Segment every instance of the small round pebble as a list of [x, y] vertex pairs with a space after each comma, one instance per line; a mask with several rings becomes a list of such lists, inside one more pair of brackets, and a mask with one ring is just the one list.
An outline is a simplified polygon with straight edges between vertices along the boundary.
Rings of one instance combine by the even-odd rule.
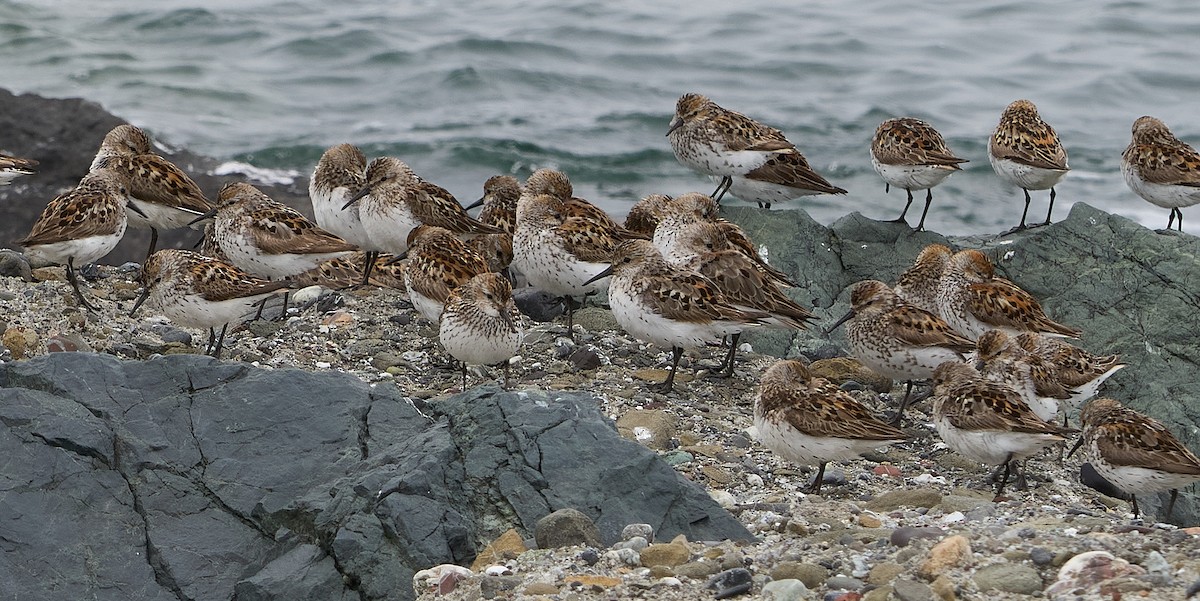
[[735, 568], [718, 573], [707, 582], [706, 588], [714, 590], [716, 599], [723, 599], [733, 597], [750, 591], [753, 585], [753, 575], [744, 568]]

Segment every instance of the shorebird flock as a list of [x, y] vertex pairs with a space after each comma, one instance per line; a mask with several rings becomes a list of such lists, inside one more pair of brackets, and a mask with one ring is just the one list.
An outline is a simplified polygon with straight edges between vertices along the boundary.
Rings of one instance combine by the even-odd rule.
[[[766, 263], [741, 227], [719, 217], [719, 200], [727, 193], [766, 207], [807, 195], [846, 193], [820, 176], [782, 132], [690, 92], [680, 98], [666, 134], [679, 162], [719, 182], [712, 194], [648, 195], [633, 206], [622, 225], [589, 201], [576, 197], [566, 173], [538, 169], [523, 182], [503, 174], [488, 179], [481, 199], [466, 208], [448, 191], [423, 179], [398, 157], [367, 158], [351, 143], [329, 147], [316, 166], [308, 187], [316, 222], [244, 182], [227, 183], [211, 203], [186, 173], [153, 151], [149, 137], [133, 125], [119, 125], [104, 138], [88, 173], [75, 188], [51, 200], [21, 244], [32, 265], [63, 264], [76, 301], [88, 311], [96, 310], [79, 286], [76, 269], [108, 255], [130, 225], [153, 230], [140, 278], [143, 289], [130, 313], [146, 307], [182, 326], [209, 330], [205, 352], [218, 357], [228, 328], [258, 317], [266, 301], [282, 295], [299, 286], [378, 286], [400, 290], [422, 317], [438, 324], [439, 343], [461, 364], [464, 389], [469, 365], [501, 365], [508, 385], [510, 361], [521, 351], [522, 334], [513, 298], [514, 282], [564, 298], [568, 333], [578, 299], [604, 294], [618, 324], [635, 338], [671, 351], [671, 370], [655, 390], [671, 394], [682, 353], [729, 343], [717, 376], [733, 374], [739, 335], [753, 328], [804, 329], [817, 318], [786, 293], [795, 278]], [[1091, 354], [1063, 340], [1080, 337], [1080, 330], [1052, 321], [1032, 295], [998, 275], [985, 253], [930, 244], [893, 286], [870, 279], [852, 287], [849, 313], [829, 329], [845, 326], [851, 354], [874, 372], [906, 383], [904, 396], [890, 422], [881, 421], [845, 390], [811, 373], [804, 361], [781, 360], [763, 374], [753, 413], [760, 441], [787, 460], [819, 468], [809, 490], [819, 492], [826, 463], [909, 438], [900, 426], [916, 382], [930, 380], [935, 431], [951, 450], [997, 469], [999, 499], [1019, 461], [1080, 434], [1077, 445], [1099, 473], [1129, 495], [1177, 489], [1200, 479], [1200, 461], [1161, 424], [1109, 399], [1092, 400], [1104, 381], [1126, 365], [1117, 357]], [[1066, 151], [1030, 101], [1018, 99], [1005, 109], [988, 145], [989, 159], [1000, 178], [1024, 189], [1025, 207], [1018, 229], [1026, 226], [1031, 190], [1050, 190], [1049, 224], [1057, 185], [1069, 170]], [[1136, 120], [1122, 166], [1129, 187], [1152, 204], [1172, 209], [1167, 228], [1183, 218], [1179, 208], [1200, 202], [1200, 156], [1151, 116]], [[917, 190], [927, 190], [921, 230], [936, 186], [963, 164], [933, 127], [915, 118], [883, 121], [871, 144], [872, 164], [886, 183], [908, 192], [902, 222]], [[158, 230], [187, 227], [205, 232], [200, 250], [155, 249]], [[36, 161], [0, 155], [0, 185], [35, 171]], [[1081, 406], [1082, 435], [1066, 418]], [[466, 211], [482, 205], [477, 219]]]

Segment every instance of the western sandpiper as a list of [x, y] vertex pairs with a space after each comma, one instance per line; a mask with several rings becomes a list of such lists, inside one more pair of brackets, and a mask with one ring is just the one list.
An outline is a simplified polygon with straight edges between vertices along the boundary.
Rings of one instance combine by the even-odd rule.
[[976, 342], [977, 369], [986, 377], [1006, 384], [1016, 391], [1035, 414], [1049, 423], [1055, 420], [1060, 410], [1060, 401], [1068, 401], [1076, 391], [1069, 389], [1059, 380], [1055, 366], [1051, 363], [1020, 348], [1004, 331], [990, 330], [980, 336]]
[[942, 274], [953, 253], [950, 248], [940, 244], [930, 244], [923, 248], [912, 264], [897, 280], [894, 291], [901, 298], [919, 308], [940, 316], [940, 310], [938, 306], [938, 292]]
[[1098, 394], [1100, 386], [1115, 373], [1127, 365], [1121, 362], [1121, 355], [1096, 355], [1068, 343], [1061, 339], [1030, 332], [1026, 332], [1016, 336], [1012, 341], [1016, 346], [1052, 365], [1058, 380], [1072, 391], [1071, 397], [1065, 401], [1064, 424], [1067, 425], [1067, 414]]
[[164, 249], [154, 253], [143, 264], [140, 279], [143, 290], [130, 312], [132, 316], [144, 303], [176, 324], [184, 327], [208, 329], [209, 339], [204, 353], [219, 358], [228, 327], [249, 320], [267, 299], [278, 294], [293, 284], [288, 281], [270, 281], [256, 277], [224, 261], [186, 250]]
[[350, 144], [344, 143], [332, 146], [325, 151], [315, 167], [308, 186], [315, 222], [322, 228], [365, 251], [362, 257], [361, 281], [352, 283], [366, 285], [374, 268], [379, 250], [372, 243], [360, 218], [359, 211], [342, 210], [349, 198], [365, 186], [367, 161], [360, 149]]
[[1065, 430], [1040, 418], [1025, 404], [1020, 395], [1005, 384], [985, 378], [969, 365], [959, 362], [946, 362], [934, 371], [933, 411], [935, 428], [946, 445], [955, 452], [969, 459], [997, 467], [996, 474], [1003, 468], [1004, 474], [999, 484], [995, 500], [1000, 500], [1015, 462], [1065, 440]]
[[225, 185], [219, 193], [217, 207], [211, 211], [215, 216], [214, 239], [217, 245], [235, 266], [257, 276], [272, 279], [279, 279], [305, 272], [330, 259], [347, 256], [358, 248], [318, 226], [298, 211], [274, 200], [250, 184], [242, 182], [232, 182]]
[[15, 179], [23, 175], [28, 175], [36, 173], [36, 167], [39, 162], [33, 159], [15, 157], [0, 153], [0, 185], [9, 185]]
[[1150, 116], [1144, 116], [1137, 119], [1132, 126], [1132, 139], [1122, 156], [1122, 170], [1128, 186], [1143, 199], [1157, 206], [1171, 210], [1167, 228], [1169, 231], [1174, 221], [1178, 217], [1178, 229], [1182, 231], [1182, 208], [1200, 203], [1200, 154], [1191, 146], [1176, 138], [1162, 121]]
[[159, 229], [177, 229], [193, 223], [197, 217], [210, 211], [212, 206], [198, 186], [184, 171], [166, 159], [153, 153], [150, 138], [140, 129], [128, 123], [116, 127], [106, 135], [93, 160], [91, 169], [108, 168], [122, 174], [128, 182], [131, 199], [130, 204], [138, 209], [129, 214], [129, 226], [151, 229], [151, 239], [147, 257], [155, 250]]
[[721, 107], [703, 95], [688, 92], [679, 98], [667, 135], [677, 159], [684, 165], [701, 173], [720, 178], [720, 183], [712, 195], [718, 202], [726, 191], [748, 201], [754, 201], [767, 208], [773, 203], [813, 194], [843, 194], [845, 190], [832, 185], [813, 170], [798, 149], [777, 129], [767, 126], [744, 115]]
[[736, 307], [718, 291], [711, 281], [699, 273], [674, 266], [667, 262], [650, 241], [636, 239], [623, 242], [611, 254], [612, 265], [591, 278], [586, 284], [612, 275], [609, 287], [609, 303], [618, 324], [637, 339], [673, 350], [672, 367], [666, 381], [653, 387], [664, 394], [672, 389], [675, 375], [683, 350], [700, 348], [741, 332], [748, 328], [765, 324], [770, 315], [764, 312], [743, 310]]
[[[803, 329], [814, 317], [812, 313], [788, 297], [769, 273], [729, 243], [721, 227], [711, 222], [699, 222], [684, 227], [679, 236], [680, 247], [690, 258], [676, 265], [699, 273], [710, 279], [731, 304], [743, 310], [763, 312], [771, 316], [764, 321], [771, 326], [781, 328]], [[729, 377], [732, 373], [740, 333], [734, 333], [731, 339], [729, 352], [720, 372]]]
[[65, 264], [67, 278], [80, 305], [92, 312], [96, 309], [83, 296], [76, 277], [75, 266], [91, 263], [106, 255], [114, 249], [123, 236], [128, 224], [127, 209], [130, 200], [128, 183], [123, 174], [106, 168], [90, 171], [73, 189], [58, 196], [49, 202], [33, 226], [31, 232], [16, 243], [25, 249], [26, 255], [32, 265]]
[[395, 157], [381, 157], [373, 160], [367, 167], [365, 185], [347, 200], [343, 208], [350, 211], [355, 204], [371, 244], [384, 251], [399, 254], [406, 251], [409, 235], [413, 229], [422, 224], [440, 227], [460, 236], [502, 232], [500, 228], [486, 225], [470, 217], [454, 196], [448, 191], [417, 176], [407, 164]]
[[432, 322], [438, 322], [450, 292], [477, 275], [488, 272], [487, 262], [450, 231], [436, 226], [420, 225], [411, 231], [407, 246], [405, 274], [410, 301], [422, 316]]
[[980, 250], [968, 249], [954, 254], [943, 271], [938, 293], [939, 313], [954, 329], [973, 341], [989, 329], [998, 329], [1013, 335], [1028, 331], [1063, 337], [1078, 338], [1081, 331], [1053, 321], [1047, 317], [1040, 304], [1033, 296], [1009, 280], [995, 276], [993, 263]]
[[926, 122], [913, 118], [894, 118], [882, 122], [876, 130], [870, 150], [873, 167], [885, 181], [885, 192], [892, 185], [907, 191], [907, 203], [901, 215], [896, 221], [906, 223], [906, 214], [913, 201], [913, 190], [927, 190], [925, 205], [917, 230], [923, 232], [925, 219], [932, 199], [932, 189], [956, 171], [961, 171], [960, 164], [969, 161], [958, 157], [949, 149], [940, 133]]
[[885, 283], [874, 280], [865, 280], [855, 285], [850, 296], [851, 310], [831, 327], [831, 331], [846, 322], [846, 334], [852, 354], [870, 369], [886, 377], [906, 381], [906, 393], [891, 424], [899, 425], [910, 398], [914, 381], [930, 378], [937, 366], [950, 361], [964, 361], [966, 353], [974, 349], [974, 343], [962, 336], [936, 315], [909, 304], [896, 295]]
[[497, 273], [483, 273], [473, 277], [449, 293], [439, 326], [439, 339], [443, 347], [456, 359], [462, 362], [463, 390], [466, 386], [468, 365], [488, 365], [503, 364], [505, 389], [509, 384], [509, 360], [519, 352], [522, 334], [515, 321], [517, 315], [512, 296], [511, 284]]
[[482, 205], [478, 220], [482, 223], [496, 227], [511, 235], [514, 231], [516, 218], [516, 207], [522, 192], [522, 186], [516, 178], [508, 175], [491, 176], [483, 185], [484, 194], [480, 199], [465, 208], [469, 210]]
[[1066, 152], [1053, 128], [1042, 120], [1035, 105], [1027, 100], [1016, 100], [1005, 109], [989, 141], [988, 155], [994, 170], [1003, 181], [1022, 188], [1025, 196], [1025, 207], [1020, 224], [1014, 230], [1026, 229], [1026, 218], [1031, 198], [1028, 191], [1050, 189], [1050, 202], [1046, 220], [1042, 225], [1050, 224], [1056, 192], [1055, 187], [1069, 171]]
[[905, 432], [879, 420], [847, 392], [825, 379], [813, 376], [802, 362], [784, 359], [772, 365], [763, 375], [754, 407], [754, 421], [759, 440], [775, 453], [788, 461], [804, 465], [818, 464], [817, 474], [807, 492], [819, 493], [826, 465], [830, 461], [853, 459], [876, 448], [907, 439]]
[[1130, 495], [1134, 517], [1140, 516], [1135, 494], [1151, 494], [1169, 490], [1171, 494], [1165, 518], [1169, 520], [1179, 489], [1200, 480], [1200, 459], [1174, 436], [1162, 423], [1125, 406], [1110, 398], [1102, 398], [1085, 403], [1080, 417], [1084, 433], [1070, 453], [1082, 446], [1086, 457], [1098, 473], [1121, 490]]

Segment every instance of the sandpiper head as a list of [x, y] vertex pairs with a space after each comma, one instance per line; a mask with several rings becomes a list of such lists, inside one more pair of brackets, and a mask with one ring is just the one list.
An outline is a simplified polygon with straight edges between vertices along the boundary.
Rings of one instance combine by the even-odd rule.
[[536, 171], [526, 180], [524, 191], [526, 195], [548, 195], [553, 196], [564, 202], [573, 196], [573, 188], [571, 182], [563, 172], [552, 169], [544, 168]]
[[89, 171], [80, 181], [79, 185], [95, 186], [118, 195], [123, 201], [127, 201], [130, 194], [130, 185], [128, 177], [124, 173], [108, 168], [100, 168]]
[[345, 169], [361, 173], [365, 171], [367, 163], [365, 156], [359, 148], [349, 143], [340, 143], [329, 148], [324, 152], [318, 163], [318, 168], [325, 165], [335, 168]]
[[427, 224], [421, 224], [411, 230], [408, 235], [406, 241], [410, 254], [417, 249], [417, 245], [428, 244], [435, 244], [437, 240], [455, 237], [453, 233], [444, 228]]
[[101, 145], [101, 153], [131, 156], [151, 152], [151, 143], [147, 135], [140, 129], [130, 124], [122, 124], [112, 129], [105, 137]]
[[978, 283], [992, 279], [994, 275], [994, 266], [983, 252], [973, 249], [966, 249], [954, 254], [947, 265], [947, 271], [960, 274], [972, 282]]
[[977, 339], [976, 344], [977, 355], [979, 360], [985, 362], [995, 358], [1003, 352], [1010, 344], [1010, 338], [1004, 331], [993, 329], [985, 332]]
[[705, 96], [697, 93], [684, 93], [677, 101], [675, 115], [676, 119], [688, 120], [698, 115], [709, 108], [712, 104], [711, 100]]
[[455, 291], [464, 299], [473, 304], [487, 314], [493, 317], [498, 317], [505, 313], [512, 297], [511, 283], [504, 277], [496, 273], [490, 272], [474, 276]]
[[611, 261], [613, 272], [618, 273], [626, 272], [639, 267], [644, 261], [663, 261], [662, 255], [650, 240], [632, 239], [623, 242], [614, 248]]
[[805, 363], [798, 360], [780, 360], [772, 365], [762, 376], [760, 386], [764, 388], [780, 387], [794, 385], [798, 383], [806, 383], [812, 376]]
[[493, 200], [499, 202], [504, 205], [509, 205], [514, 206], [520, 196], [522, 191], [520, 182], [514, 177], [510, 175], [497, 175], [489, 178], [483, 185], [484, 194], [483, 201]]
[[1176, 139], [1164, 122], [1154, 117], [1148, 116], [1141, 116], [1133, 124], [1131, 129], [1133, 144], [1173, 143]]
[[944, 245], [935, 243], [928, 245], [922, 249], [915, 259], [914, 264], [918, 264], [924, 267], [935, 268], [939, 271], [948, 263], [953, 254], [950, 248]]
[[1099, 398], [1087, 402], [1083, 407], [1080, 414], [1080, 422], [1084, 428], [1097, 425], [1113, 414], [1122, 412], [1125, 408], [1117, 401], [1111, 398]]
[[685, 225], [679, 232], [677, 242], [689, 252], [695, 254], [721, 251], [727, 249], [729, 245], [728, 239], [721, 227], [714, 223], [708, 222], [696, 222]]
[[244, 202], [259, 201], [265, 199], [270, 200], [265, 194], [255, 187], [247, 182], [234, 181], [224, 184], [218, 193], [217, 206], [218, 209], [226, 208]]
[[719, 205], [709, 196], [703, 193], [689, 192], [676, 197], [670, 202], [663, 205], [660, 211], [660, 220], [670, 217], [680, 218], [689, 221], [710, 221], [716, 219], [719, 212]]
[[966, 381], [979, 376], [978, 370], [966, 363], [958, 361], [946, 361], [937, 366], [934, 371], [933, 376], [933, 380], [935, 387], [950, 386]]
[[1029, 117], [1038, 118], [1038, 110], [1034, 103], [1025, 99], [1020, 99], [1012, 102], [1008, 105], [1004, 112], [1004, 118]]
[[561, 224], [565, 216], [565, 209], [564, 202], [557, 197], [549, 194], [541, 194], [531, 195], [527, 189], [518, 202], [516, 210], [516, 218], [519, 223], [524, 222], [549, 227]]
[[887, 284], [877, 280], [865, 280], [858, 283], [851, 292], [850, 302], [853, 313], [860, 314], [886, 310], [894, 304], [897, 298], [894, 292]]

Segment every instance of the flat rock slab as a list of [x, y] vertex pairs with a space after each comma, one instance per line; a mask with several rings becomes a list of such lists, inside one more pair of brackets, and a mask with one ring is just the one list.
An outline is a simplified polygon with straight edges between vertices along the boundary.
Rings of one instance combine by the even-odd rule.
[[684, 533], [691, 540], [752, 539], [738, 521], [641, 445], [622, 439], [588, 394], [482, 388], [419, 408], [389, 385], [370, 386], [346, 374], [262, 369], [185, 354], [134, 362], [88, 353], [57, 353], [0, 366], [0, 515], [0, 572], [6, 597], [35, 599], [52, 590], [58, 598], [125, 599], [281, 599], [412, 599], [413, 572], [442, 563], [467, 564], [480, 548], [511, 527], [531, 533], [538, 518], [561, 508], [576, 508], [594, 521], [605, 544], [617, 542], [626, 523], [647, 523], [665, 538]]

